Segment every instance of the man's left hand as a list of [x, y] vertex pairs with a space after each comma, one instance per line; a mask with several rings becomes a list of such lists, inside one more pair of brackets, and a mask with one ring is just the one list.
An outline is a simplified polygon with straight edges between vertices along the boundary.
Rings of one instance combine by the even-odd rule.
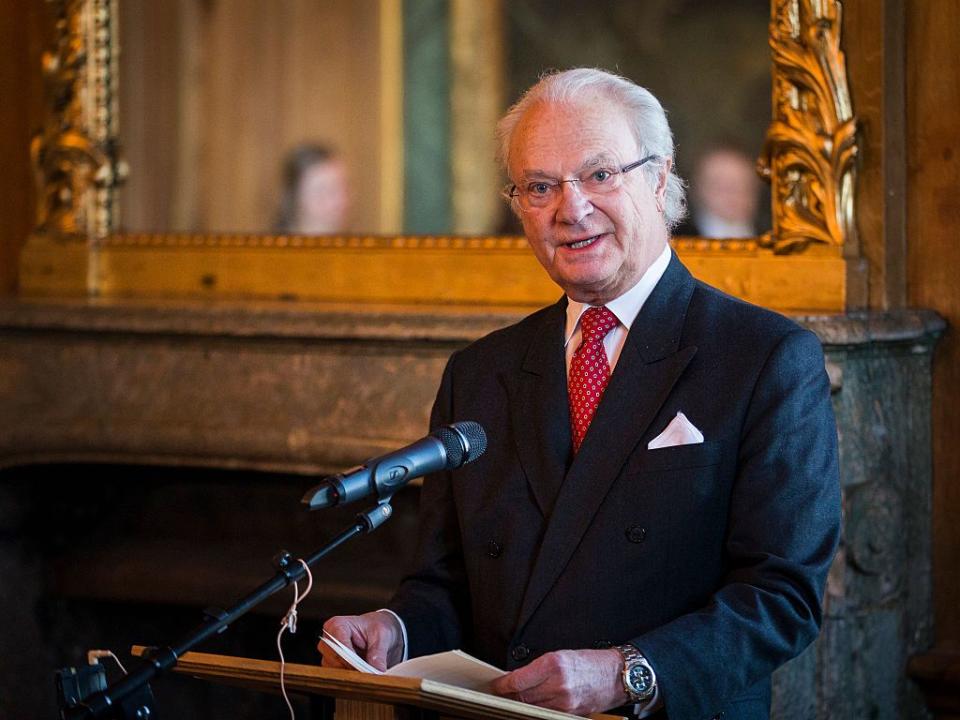
[[628, 699], [621, 678], [623, 663], [620, 653], [614, 649], [599, 650], [562, 650], [545, 654], [524, 667], [509, 673], [493, 682], [491, 688], [493, 693], [527, 703], [585, 716], [627, 703]]

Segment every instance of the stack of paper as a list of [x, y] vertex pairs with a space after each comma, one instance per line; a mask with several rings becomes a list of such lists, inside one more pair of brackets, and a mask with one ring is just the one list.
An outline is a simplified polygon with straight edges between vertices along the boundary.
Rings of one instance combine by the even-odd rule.
[[330, 634], [324, 632], [322, 640], [348, 664], [352, 667], [363, 672], [393, 676], [422, 678], [462, 688], [487, 692], [490, 682], [506, 673], [502, 670], [475, 658], [464, 652], [456, 650], [414, 658], [398, 664], [383, 672], [373, 667], [352, 650]]

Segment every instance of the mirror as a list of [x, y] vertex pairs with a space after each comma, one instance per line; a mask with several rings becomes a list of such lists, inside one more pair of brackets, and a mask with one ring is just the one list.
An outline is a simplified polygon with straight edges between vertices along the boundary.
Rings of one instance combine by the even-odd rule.
[[[545, 69], [585, 65], [611, 68], [649, 87], [667, 107], [677, 141], [679, 170], [691, 183], [692, 220], [701, 214], [697, 159], [722, 145], [729, 162], [715, 161], [714, 186], [731, 173], [748, 205], [723, 202], [747, 215], [743, 223], [723, 236], [755, 236], [769, 228], [769, 194], [757, 201], [764, 187], [753, 170], [770, 118], [769, 5], [763, 0], [660, 0], [647, 2], [527, 0], [488, 4], [496, 10], [484, 19], [465, 19], [458, 3], [380, 2], [373, 0], [287, 0], [283, 3], [125, 0], [120, 5], [120, 143], [131, 169], [120, 195], [119, 229], [124, 232], [197, 233], [495, 234], [519, 230], [497, 195], [501, 179], [492, 159], [493, 143], [457, 143], [458, 124], [477, 112], [477, 93], [486, 93], [490, 111], [475, 132], [492, 137], [494, 119]], [[477, 77], [456, 54], [478, 34], [495, 36], [476, 62], [499, 74], [465, 98], [454, 85]], [[479, 196], [485, 209], [466, 219], [455, 204], [475, 204]], [[400, 95], [387, 90], [395, 64], [402, 66]], [[296, 152], [295, 173], [285, 175], [280, 168]], [[704, 236], [708, 228], [691, 223], [680, 230]], [[463, 167], [474, 168], [469, 180], [455, 177]], [[317, 144], [327, 146], [337, 157], [328, 160]], [[454, 194], [458, 185], [466, 185], [465, 201]]]
[[[640, 3], [591, 2], [591, 13], [560, 22], [561, 9], [583, 10], [574, 0], [470, 3], [465, 0], [358, 0], [348, 6], [365, 19], [345, 23], [337, 39], [352, 38], [328, 59], [343, 70], [324, 98], [360, 87], [369, 97], [332, 111], [350, 128], [375, 117], [375, 130], [360, 131], [356, 158], [346, 157], [354, 189], [368, 171], [377, 183], [355, 191], [359, 222], [368, 230], [332, 235], [264, 233], [276, 201], [278, 147], [252, 118], [254, 113], [275, 113], [291, 98], [314, 98], [313, 74], [292, 73], [270, 19], [230, 30], [194, 30], [212, 46], [162, 30], [157, 40], [126, 38], [128, 57], [141, 51], [141, 94], [167, 101], [160, 109], [173, 117], [148, 133], [151, 109], [136, 105], [136, 75], [120, 80], [119, 0], [52, 0], [55, 36], [43, 59], [46, 115], [30, 147], [37, 180], [37, 222], [20, 256], [20, 293], [120, 297], [276, 299], [332, 302], [535, 307], [551, 301], [557, 291], [504, 220], [491, 129], [516, 88], [532, 80], [511, 64], [523, 50], [532, 68], [568, 62], [558, 51], [578, 51], [570, 63], [598, 59], [626, 73], [664, 77], [663, 89], [647, 81], [673, 112], [682, 164], [700, 142], [682, 134], [687, 126], [722, 135], [719, 125], [732, 95], [736, 118], [746, 113], [759, 81], [747, 82], [742, 97], [714, 75], [717, 58], [686, 79], [677, 73], [705, 45], [714, 44], [740, 77], [750, 77], [752, 64], [738, 60], [741, 49], [767, 54], [766, 43], [742, 40], [729, 21], [751, 1], [723, 0], [727, 14], [708, 20], [706, 0], [651, 0]], [[866, 264], [845, 259], [859, 256], [853, 214], [858, 133], [840, 44], [841, 6], [837, 0], [772, 0], [767, 34], [771, 62], [772, 112], [757, 165], [770, 181], [771, 231], [751, 237], [674, 236], [673, 245], [695, 275], [742, 299], [789, 312], [831, 312], [846, 308], [848, 287], [862, 288]], [[248, 205], [262, 207], [259, 231], [201, 229], [173, 232], [170, 212], [204, 202], [222, 185], [252, 177], [261, 189], [244, 198], [235, 190], [224, 195], [224, 227], [238, 228]], [[224, 42], [234, 46], [240, 66], [216, 70], [217, 92], [197, 84], [199, 47], [218, 58]], [[250, 14], [254, 1], [181, 0], [177, 12], [186, 15]], [[277, 17], [333, 8], [345, 0], [285, 0]], [[166, 26], [146, 0], [124, 0], [124, 13], [140, 3], [133, 27]], [[234, 163], [215, 173], [183, 170], [188, 160], [208, 162], [216, 146]], [[271, 65], [283, 70], [258, 96], [245, 94], [256, 72]], [[667, 39], [666, 28], [676, 23], [688, 35], [699, 25], [711, 31], [701, 44]], [[119, 126], [135, 128], [140, 123], [141, 146], [130, 139], [129, 167], [118, 149]], [[305, 56], [318, 51], [314, 24], [295, 34]], [[198, 122], [207, 133], [183, 145], [171, 139]], [[691, 99], [691, 121], [669, 105], [674, 96]], [[310, 99], [315, 109], [301, 114], [310, 123], [334, 105]], [[366, 32], [370, 47], [345, 33], [354, 24]], [[184, 205], [169, 194], [181, 182], [190, 190]], [[128, 176], [126, 211], [117, 200], [123, 178]], [[545, 32], [541, 18], [554, 9], [559, 19]], [[259, 165], [247, 155], [255, 150], [270, 157]], [[227, 139], [227, 126], [240, 127], [240, 136]], [[142, 220], [133, 220], [136, 191]]]

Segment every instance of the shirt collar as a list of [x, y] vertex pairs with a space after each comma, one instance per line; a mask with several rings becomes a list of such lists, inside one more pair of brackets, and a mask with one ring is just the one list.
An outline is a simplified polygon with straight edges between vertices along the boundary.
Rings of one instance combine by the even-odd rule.
[[[644, 304], [665, 272], [672, 254], [671, 248], [668, 244], [635, 285], [630, 289], [610, 302], [606, 303], [606, 307], [615, 315], [620, 323], [628, 331]], [[564, 346], [568, 344], [573, 337], [578, 327], [580, 318], [590, 305], [573, 300], [568, 297]]]
[[709, 213], [701, 212], [694, 215], [695, 222], [697, 229], [703, 236], [711, 238], [726, 238], [751, 237], [757, 235], [750, 221], [740, 222], [731, 222]]

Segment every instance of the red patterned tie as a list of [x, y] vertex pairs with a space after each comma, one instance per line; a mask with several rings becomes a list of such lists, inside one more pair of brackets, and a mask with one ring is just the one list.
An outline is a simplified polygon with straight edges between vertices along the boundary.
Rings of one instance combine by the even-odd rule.
[[610, 368], [603, 344], [603, 339], [618, 323], [616, 316], [605, 307], [591, 307], [582, 314], [580, 321], [582, 341], [572, 357], [568, 381], [568, 393], [574, 453], [578, 452], [608, 383]]

